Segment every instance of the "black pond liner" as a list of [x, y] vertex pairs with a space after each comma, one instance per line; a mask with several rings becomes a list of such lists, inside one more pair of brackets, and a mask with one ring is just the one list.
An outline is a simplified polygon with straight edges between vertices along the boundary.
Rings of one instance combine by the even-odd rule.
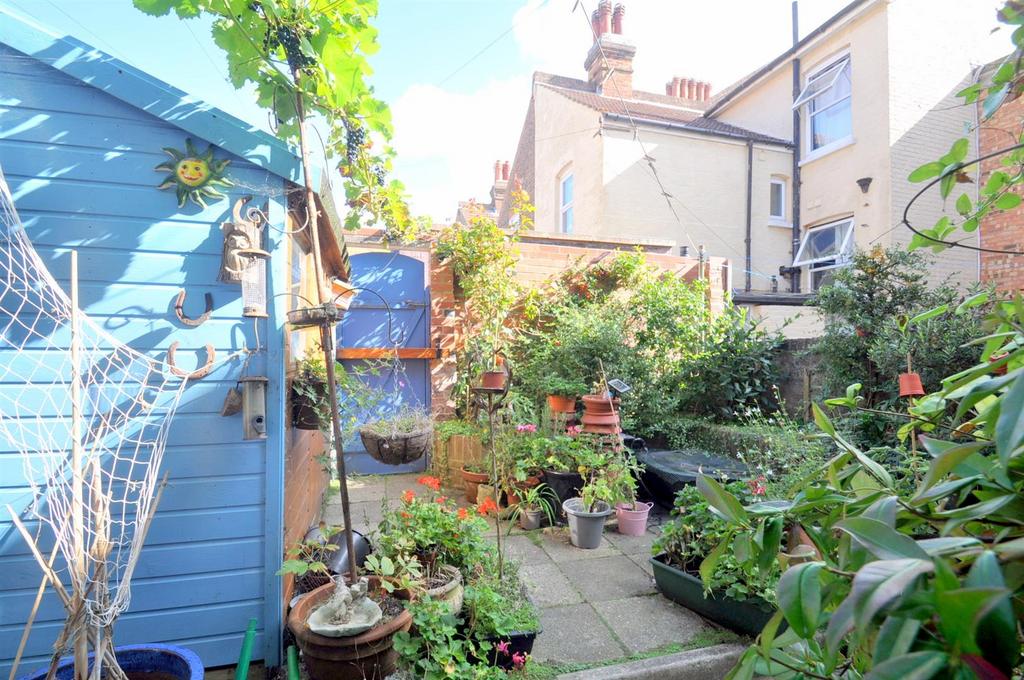
[[636, 452], [637, 459], [646, 466], [642, 478], [643, 484], [658, 504], [667, 508], [672, 508], [676, 493], [685, 486], [695, 484], [698, 475], [702, 473], [719, 480], [734, 481], [749, 478], [749, 471], [743, 463], [731, 457], [713, 454], [699, 449], [684, 449], [682, 450], [646, 450]]
[[566, 500], [579, 496], [580, 489], [583, 485], [583, 478], [578, 472], [560, 472], [546, 469], [543, 473], [543, 481], [557, 498], [557, 503], [554, 509], [557, 523], [562, 524], [567, 523], [561, 506]]

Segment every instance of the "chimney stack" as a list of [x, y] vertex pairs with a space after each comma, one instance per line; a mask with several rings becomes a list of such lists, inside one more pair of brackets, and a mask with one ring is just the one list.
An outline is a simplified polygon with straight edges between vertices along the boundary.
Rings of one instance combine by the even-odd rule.
[[601, 0], [598, 6], [598, 13], [599, 25], [598, 36], [600, 37], [612, 31], [611, 28], [612, 6], [610, 0]]
[[633, 59], [637, 48], [622, 34], [625, 6], [620, 3], [615, 5], [614, 10], [610, 0], [601, 0], [595, 13], [591, 15], [592, 28], [597, 39], [588, 52], [584, 66], [588, 73], [588, 82], [596, 93], [611, 97], [633, 98], [632, 76], [633, 72]]
[[702, 102], [708, 102], [711, 98], [711, 87], [710, 83], [694, 79], [686, 78], [674, 77], [671, 82], [666, 84], [666, 94], [671, 96], [693, 101]]
[[495, 162], [494, 171], [494, 183], [490, 192], [491, 200], [491, 206], [496, 214], [500, 214], [502, 207], [507, 195], [507, 190], [509, 175], [510, 165], [509, 161], [503, 161], [499, 160]]
[[510, 162], [506, 160], [502, 163], [501, 178], [502, 180], [507, 182], [509, 178]]
[[625, 7], [621, 2], [615, 5], [612, 16], [612, 23], [611, 25], [613, 34], [622, 35], [623, 31], [623, 19], [625, 11]]
[[497, 182], [501, 180], [502, 164], [500, 160], [495, 161], [494, 168], [494, 181]]

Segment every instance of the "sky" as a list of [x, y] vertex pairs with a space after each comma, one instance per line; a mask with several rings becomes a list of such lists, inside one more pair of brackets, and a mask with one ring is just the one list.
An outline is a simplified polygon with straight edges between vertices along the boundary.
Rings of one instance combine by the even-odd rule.
[[[598, 0], [379, 0], [380, 51], [370, 59], [375, 72], [369, 79], [379, 97], [391, 105], [394, 119], [395, 176], [406, 184], [414, 214], [428, 214], [438, 223], [454, 218], [458, 200], [488, 201], [495, 160], [512, 160], [530, 95], [531, 76], [536, 70], [585, 79], [582, 62], [592, 41], [588, 17]], [[633, 69], [636, 88], [663, 93], [665, 82], [675, 76], [711, 81], [713, 93], [740, 79], [786, 49], [791, 42], [791, 0], [626, 0], [624, 32], [638, 47]], [[136, 11], [129, 0], [0, 0], [0, 5], [57, 31], [70, 34], [264, 130], [268, 127], [268, 115], [253, 104], [251, 93], [235, 90], [227, 81], [225, 60], [209, 36], [209, 20], [180, 21], [173, 17], [153, 18]], [[800, 0], [800, 34], [806, 35], [850, 0]], [[962, 0], [977, 3], [980, 14], [990, 18], [993, 0]]]

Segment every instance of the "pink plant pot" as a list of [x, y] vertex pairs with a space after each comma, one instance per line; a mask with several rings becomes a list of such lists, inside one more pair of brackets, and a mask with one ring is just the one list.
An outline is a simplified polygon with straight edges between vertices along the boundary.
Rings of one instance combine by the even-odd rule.
[[649, 513], [654, 503], [643, 503], [629, 504], [621, 503], [616, 506], [616, 513], [618, 521], [618, 533], [630, 536], [642, 536], [646, 531]]

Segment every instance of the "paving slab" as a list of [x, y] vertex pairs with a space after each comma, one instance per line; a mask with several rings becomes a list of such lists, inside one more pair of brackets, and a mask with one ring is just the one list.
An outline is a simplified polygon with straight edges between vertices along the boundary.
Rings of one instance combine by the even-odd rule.
[[596, 602], [621, 599], [654, 593], [656, 589], [652, 579], [634, 562], [623, 554], [591, 560], [586, 560], [560, 565], [563, 571], [573, 585], [583, 596], [585, 601]]
[[[359, 476], [349, 477], [348, 484], [350, 502], [358, 502], [375, 501], [379, 503], [386, 495], [386, 484], [382, 476]], [[340, 505], [340, 493], [335, 492], [335, 497]]]
[[714, 630], [696, 614], [658, 594], [592, 603], [595, 609], [631, 653], [639, 653], [673, 644], [687, 644], [701, 632]]
[[729, 643], [630, 662], [566, 674], [558, 675], [556, 680], [720, 680], [725, 677], [738, 660], [745, 649], [744, 645]]
[[540, 607], [574, 604], [583, 603], [582, 597], [555, 563], [549, 561], [545, 563], [522, 566], [520, 570], [520, 575], [527, 588], [533, 601]]
[[650, 556], [647, 554], [636, 554], [627, 556], [649, 576], [654, 579], [653, 568], [650, 562]]
[[[374, 531], [382, 519], [383, 515], [379, 501], [350, 502], [350, 510], [354, 529], [364, 534]], [[344, 520], [340, 500], [327, 505], [323, 514], [323, 520], [329, 524], [343, 526]]]
[[607, 532], [604, 537], [624, 554], [629, 555], [643, 554], [644, 555], [650, 555], [651, 546], [657, 538], [656, 534], [649, 531], [640, 536], [629, 536], [621, 534], [617, 532]]
[[551, 559], [544, 550], [534, 543], [529, 536], [521, 535], [502, 535], [502, 542], [505, 555], [509, 558], [517, 561], [524, 565], [545, 564], [551, 564]]
[[583, 549], [573, 546], [570, 541], [568, 528], [549, 528], [543, 530], [540, 535], [542, 548], [557, 563], [585, 560], [591, 560], [622, 554], [603, 536], [601, 546], [595, 549]]
[[580, 604], [542, 608], [540, 614], [540, 622], [543, 632], [537, 638], [532, 655], [536, 661], [585, 662], [608, 661], [626, 656], [626, 651], [613, 636], [610, 630], [590, 605]]

